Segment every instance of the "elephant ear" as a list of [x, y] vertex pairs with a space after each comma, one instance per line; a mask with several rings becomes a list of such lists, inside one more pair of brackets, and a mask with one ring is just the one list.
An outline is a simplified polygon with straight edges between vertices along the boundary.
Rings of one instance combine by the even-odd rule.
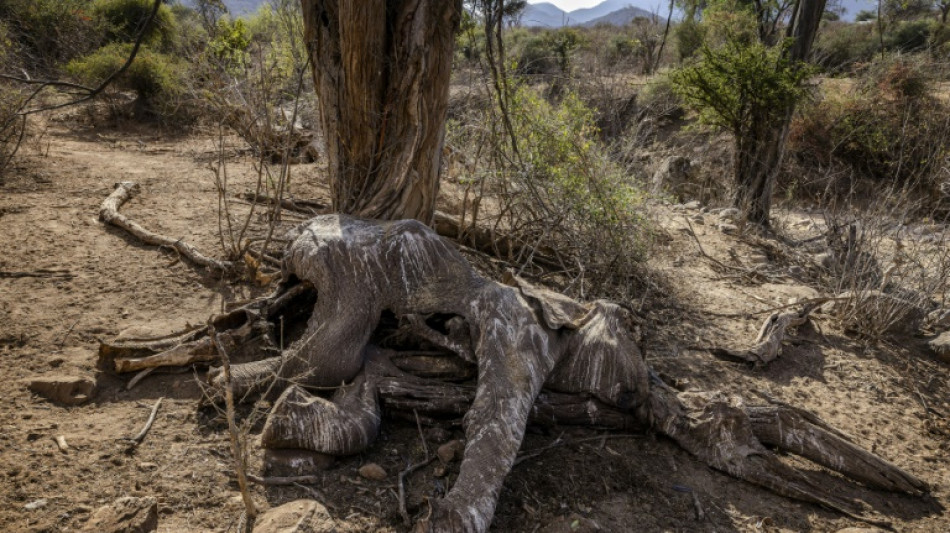
[[518, 288], [522, 296], [538, 311], [547, 327], [553, 330], [564, 328], [574, 330], [578, 329], [586, 323], [591, 312], [591, 307], [576, 301], [562, 294], [540, 287], [533, 285], [509, 272], [503, 280], [505, 284]]

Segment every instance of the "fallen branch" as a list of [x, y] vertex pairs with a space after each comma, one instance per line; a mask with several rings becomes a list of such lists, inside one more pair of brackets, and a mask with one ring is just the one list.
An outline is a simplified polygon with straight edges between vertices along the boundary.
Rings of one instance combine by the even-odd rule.
[[715, 348], [708, 350], [718, 357], [733, 360], [739, 360], [759, 365], [765, 365], [781, 356], [782, 344], [786, 337], [788, 329], [800, 326], [807, 322], [810, 314], [819, 304], [814, 302], [805, 305], [798, 311], [781, 313], [775, 312], [766, 319], [761, 328], [752, 348], [745, 350], [734, 350], [723, 348]]
[[212, 362], [217, 360], [218, 356], [214, 351], [210, 339], [206, 338], [182, 344], [160, 353], [146, 357], [134, 358], [118, 358], [114, 360], [115, 371], [119, 373], [138, 372], [147, 369], [168, 366], [183, 366], [200, 362]]
[[263, 477], [252, 474], [246, 474], [246, 480], [263, 486], [290, 486], [300, 484], [317, 484], [322, 481], [320, 477], [312, 475], [277, 477]]
[[[280, 198], [280, 204], [281, 208], [291, 211], [312, 216], [327, 212], [330, 207], [328, 203], [318, 200], [298, 200], [287, 198]], [[248, 191], [238, 196], [250, 202], [265, 203], [275, 203], [277, 199], [273, 197]]]
[[162, 397], [156, 401], [144, 426], [136, 436], [124, 439], [130, 441], [130, 445], [128, 451], [133, 451], [141, 444], [151, 428], [156, 418], [159, 409], [164, 398]]
[[222, 261], [205, 256], [194, 247], [180, 239], [176, 239], [149, 231], [119, 212], [120, 207], [134, 196], [139, 190], [138, 185], [132, 182], [121, 182], [115, 185], [115, 189], [101, 204], [99, 215], [100, 220], [125, 230], [146, 244], [170, 247], [181, 255], [197, 265], [207, 267], [222, 275], [233, 271], [235, 263], [228, 261]]

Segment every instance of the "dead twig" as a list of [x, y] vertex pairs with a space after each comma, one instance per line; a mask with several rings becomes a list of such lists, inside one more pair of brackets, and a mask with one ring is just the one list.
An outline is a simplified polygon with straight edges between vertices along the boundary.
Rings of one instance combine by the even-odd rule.
[[245, 507], [245, 513], [248, 519], [253, 521], [257, 514], [256, 506], [248, 490], [246, 466], [235, 419], [234, 396], [232, 387], [231, 370], [229, 357], [217, 334], [213, 324], [209, 322], [208, 333], [211, 340], [223, 363], [224, 387], [226, 407], [226, 412], [232, 451], [239, 487]]
[[644, 435], [634, 434], [617, 434], [613, 435], [601, 435], [594, 437], [579, 439], [562, 440], [559, 436], [553, 443], [531, 451], [520, 454], [513, 464], [514, 467], [523, 462], [535, 458], [552, 449], [565, 445], [573, 445], [596, 441], [604, 441], [608, 439], [641, 438]]
[[438, 456], [432, 456], [418, 463], [411, 465], [399, 473], [398, 478], [399, 511], [404, 523], [408, 526], [412, 525], [411, 519], [406, 508], [405, 493], [405, 478], [417, 470], [430, 464], [436, 460]]
[[133, 451], [141, 444], [151, 428], [156, 418], [159, 409], [164, 399], [162, 396], [156, 402], [152, 408], [149, 416], [145, 424], [138, 434], [133, 437], [124, 439], [130, 441], [128, 452]]

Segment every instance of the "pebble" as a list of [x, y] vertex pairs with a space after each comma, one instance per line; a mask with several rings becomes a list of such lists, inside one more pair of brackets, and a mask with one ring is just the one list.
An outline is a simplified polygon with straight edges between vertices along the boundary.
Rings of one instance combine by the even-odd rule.
[[42, 508], [46, 506], [49, 500], [46, 499], [39, 499], [28, 503], [23, 506], [24, 509], [30, 511]]
[[461, 457], [464, 450], [464, 444], [459, 440], [452, 440], [440, 446], [437, 451], [437, 456], [442, 463], [448, 463], [456, 459]]
[[365, 479], [376, 481], [382, 481], [386, 479], [388, 475], [385, 469], [376, 463], [368, 463], [360, 467], [358, 471], [359, 475]]

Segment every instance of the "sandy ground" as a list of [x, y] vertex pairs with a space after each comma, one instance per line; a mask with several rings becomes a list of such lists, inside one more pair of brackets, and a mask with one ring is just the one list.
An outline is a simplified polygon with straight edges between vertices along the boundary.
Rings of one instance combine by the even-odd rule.
[[[145, 246], [96, 220], [98, 207], [117, 181], [137, 181], [143, 192], [122, 211], [154, 231], [182, 237], [208, 253], [220, 255], [216, 194], [208, 164], [216, 157], [212, 138], [193, 135], [179, 137], [147, 127], [93, 128], [65, 118], [52, 123], [44, 138], [31, 144], [0, 191], [0, 271], [68, 270], [69, 278], [0, 278], [0, 503], [0, 531], [70, 531], [80, 529], [96, 508], [124, 495], [157, 497], [160, 508], [160, 531], [225, 531], [233, 527], [241, 511], [223, 419], [198, 407], [200, 372], [155, 375], [126, 391], [126, 379], [95, 371], [98, 340], [132, 329], [159, 334], [204, 321], [228, 302], [259, 295], [264, 288], [220, 281], [157, 248]], [[933, 496], [922, 499], [868, 490], [827, 477], [899, 531], [950, 531], [945, 505], [950, 501], [950, 436], [943, 416], [950, 412], [950, 369], [927, 352], [920, 339], [908, 338], [869, 348], [837, 331], [830, 321], [802, 329], [781, 359], [763, 370], [725, 362], [690, 347], [743, 344], [755, 336], [761, 317], [728, 318], [712, 315], [754, 311], [813, 294], [813, 290], [781, 275], [769, 282], [749, 282], [714, 272], [671, 211], [665, 223], [672, 240], [659, 246], [650, 265], [665, 295], [645, 298], [646, 356], [662, 374], [686, 389], [718, 390], [755, 400], [754, 389], [814, 411], [867, 447], [932, 484]], [[493, 527], [494, 531], [570, 530], [590, 519], [606, 531], [825, 531], [870, 526], [817, 507], [791, 501], [709, 469], [665, 439], [643, 434], [557, 447], [516, 467], [506, 481]], [[346, 531], [405, 531], [397, 506], [396, 473], [423, 456], [415, 425], [388, 420], [379, 441], [363, 455], [339, 460], [317, 486], [253, 490], [262, 508], [317, 494]], [[22, 380], [45, 373], [94, 375], [100, 389], [94, 401], [79, 407], [59, 407], [29, 393]], [[705, 224], [695, 229], [707, 252], [725, 261], [752, 253], [753, 249]], [[429, 467], [410, 476], [409, 512], [423, 510], [422, 498], [445, 492], [447, 483]], [[571, 428], [553, 432], [530, 428], [523, 449], [547, 447], [558, 438], [595, 436], [595, 429]], [[302, 197], [320, 195], [318, 165], [295, 166], [293, 192]], [[238, 152], [228, 163], [232, 190], [241, 191], [256, 178], [250, 160]], [[136, 434], [157, 398], [166, 398], [151, 433], [131, 455], [121, 439]], [[356, 470], [367, 461], [381, 464], [390, 475], [382, 482], [360, 479]], [[71, 448], [63, 454], [52, 439], [62, 434]], [[251, 437], [252, 466], [261, 456]], [[24, 507], [41, 499], [46, 505]]]

